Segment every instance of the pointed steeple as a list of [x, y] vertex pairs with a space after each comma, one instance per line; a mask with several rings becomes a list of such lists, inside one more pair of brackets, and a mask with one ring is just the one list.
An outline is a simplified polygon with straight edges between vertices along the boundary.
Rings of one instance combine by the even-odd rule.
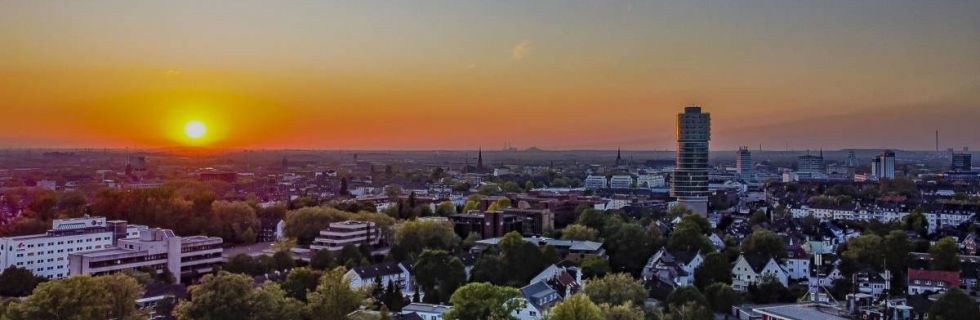
[[482, 171], [483, 167], [482, 148], [482, 145], [478, 150], [478, 154], [477, 169]]
[[621, 147], [618, 147], [617, 150], [617, 155], [615, 163], [616, 165], [620, 165], [622, 161], [621, 152]]

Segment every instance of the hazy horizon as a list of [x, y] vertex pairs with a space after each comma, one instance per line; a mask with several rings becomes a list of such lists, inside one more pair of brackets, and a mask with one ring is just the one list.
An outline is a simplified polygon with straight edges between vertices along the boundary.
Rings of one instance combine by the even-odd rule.
[[[935, 150], [934, 130], [941, 130], [940, 149], [980, 146], [980, 1], [862, 1], [858, 2], [706, 1], [655, 3], [644, 1], [538, 1], [422, 1], [398, 4], [372, 1], [345, 2], [179, 1], [20, 1], [0, 2], [0, 111], [0, 148], [170, 148], [194, 145], [218, 149], [403, 150], [458, 150], [510, 146], [556, 150], [673, 149], [675, 115], [686, 105], [699, 104], [712, 115], [712, 150], [734, 150], [743, 145], [777, 151], [857, 148]], [[204, 137], [188, 140], [181, 128], [192, 119], [208, 125]]]

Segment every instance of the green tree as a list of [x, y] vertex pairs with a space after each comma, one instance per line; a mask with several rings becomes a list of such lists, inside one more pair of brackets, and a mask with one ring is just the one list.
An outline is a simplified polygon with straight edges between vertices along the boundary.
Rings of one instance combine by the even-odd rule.
[[250, 293], [248, 299], [251, 312], [249, 319], [262, 320], [301, 320], [309, 318], [305, 313], [304, 306], [299, 300], [286, 296], [285, 292], [277, 283], [266, 281], [261, 287], [253, 289]]
[[670, 251], [695, 251], [699, 250], [703, 253], [712, 252], [714, 248], [709, 240], [703, 233], [697, 225], [693, 224], [678, 224], [668, 239], [666, 246]]
[[680, 305], [672, 306], [669, 313], [663, 318], [666, 320], [712, 320], [714, 316], [710, 309], [705, 305], [692, 301]]
[[442, 202], [437, 206], [435, 211], [436, 215], [441, 216], [450, 216], [456, 213], [456, 206], [452, 202], [447, 200]]
[[598, 306], [590, 300], [588, 296], [581, 294], [576, 294], [555, 305], [551, 310], [548, 318], [551, 320], [606, 320]]
[[609, 263], [605, 258], [601, 257], [590, 257], [581, 261], [580, 264], [583, 274], [586, 279], [590, 279], [608, 274], [611, 270]]
[[600, 304], [604, 304], [619, 305], [627, 303], [631, 303], [635, 305], [642, 305], [647, 295], [647, 292], [644, 287], [642, 282], [625, 273], [608, 274], [601, 278], [592, 279], [587, 281], [582, 292], [586, 295], [593, 301]]
[[902, 230], [892, 230], [883, 238], [883, 248], [885, 260], [885, 265], [892, 274], [891, 287], [891, 292], [904, 292], [904, 276], [907, 271], [909, 253], [911, 252], [911, 246], [906, 232]]
[[500, 256], [495, 253], [484, 253], [477, 259], [471, 272], [471, 281], [478, 282], [486, 282], [494, 284], [501, 285], [507, 280], [504, 274], [503, 263]]
[[316, 290], [319, 283], [320, 274], [319, 272], [306, 267], [299, 267], [291, 270], [281, 285], [287, 296], [302, 301], [306, 301], [308, 293]]
[[466, 282], [465, 267], [459, 259], [450, 255], [446, 251], [438, 250], [426, 250], [420, 255], [413, 268], [415, 275], [415, 280], [422, 289], [424, 293], [424, 302], [431, 303], [443, 303], [448, 302], [451, 296], [456, 289]]
[[15, 297], [19, 297], [29, 295], [35, 288], [39, 284], [44, 280], [37, 277], [30, 271], [26, 269], [14, 266], [10, 266], [0, 274], [0, 296]]
[[960, 289], [955, 287], [947, 290], [936, 302], [931, 305], [928, 314], [930, 319], [953, 320], [964, 320], [975, 319], [980, 310], [975, 300]]
[[576, 224], [572, 224], [565, 227], [562, 231], [562, 235], [561, 239], [566, 240], [594, 241], [598, 239], [599, 235], [599, 231], [595, 229], [587, 227], [583, 225]]
[[397, 244], [413, 259], [425, 249], [434, 249], [452, 252], [460, 242], [460, 238], [456, 234], [451, 223], [446, 222], [426, 220], [415, 220], [413, 221], [407, 221], [401, 224], [395, 234], [393, 243]]
[[928, 235], [928, 222], [921, 208], [914, 209], [910, 214], [903, 217], [902, 221], [904, 226], [906, 230], [916, 233], [921, 236], [924, 237]]
[[609, 320], [642, 320], [646, 319], [646, 315], [641, 307], [628, 303], [626, 304], [613, 306], [609, 304], [600, 304], [599, 306], [604, 319]]
[[350, 289], [350, 280], [344, 276], [346, 269], [339, 267], [327, 272], [321, 276], [319, 285], [316, 290], [308, 295], [309, 304], [307, 306], [307, 310], [313, 320], [325, 320], [342, 319], [349, 313], [357, 309], [364, 299], [364, 293]]
[[515, 298], [522, 296], [516, 288], [495, 286], [489, 283], [475, 282], [461, 287], [452, 295], [450, 302], [453, 308], [444, 315], [446, 320], [505, 320], [514, 319], [511, 315], [514, 311], [524, 307], [524, 300]]
[[246, 240], [251, 240], [254, 242], [254, 235], [252, 239], [245, 239], [246, 231], [249, 230], [254, 234], [254, 230], [260, 230], [260, 224], [256, 212], [251, 206], [244, 202], [216, 201], [212, 203], [211, 212], [212, 223], [210, 224], [212, 232], [210, 234], [219, 236], [228, 241], [239, 243], [247, 243]]
[[668, 309], [678, 308], [688, 303], [693, 302], [700, 306], [708, 306], [707, 300], [696, 287], [690, 286], [682, 286], [677, 288], [667, 296], [666, 301]]
[[326, 270], [335, 267], [335, 263], [333, 255], [327, 250], [317, 250], [311, 258], [310, 261], [310, 267], [316, 270]]
[[550, 245], [547, 245], [541, 248], [542, 252], [543, 258], [546, 264], [553, 264], [557, 263], [561, 261], [561, 259], [555, 247]]
[[227, 272], [254, 275], [257, 275], [263, 273], [257, 263], [254, 258], [246, 254], [242, 253], [241, 254], [237, 254], [229, 258], [227, 262], [221, 268]]
[[731, 283], [731, 265], [724, 253], [717, 252], [713, 252], [706, 255], [699, 268], [696, 269], [694, 275], [696, 286], [702, 289], [713, 283]]
[[763, 229], [759, 229], [741, 241], [741, 248], [743, 253], [747, 255], [757, 255], [765, 257], [771, 257], [777, 259], [777, 260], [785, 258], [787, 254], [783, 240], [776, 234], [768, 230]]
[[580, 225], [597, 230], [603, 230], [606, 222], [607, 214], [601, 211], [590, 208], [585, 208], [579, 215], [576, 224]]
[[960, 261], [958, 253], [958, 247], [955, 239], [951, 237], [944, 237], [938, 241], [929, 249], [929, 253], [932, 260], [931, 264], [934, 270], [955, 271], [960, 271]]
[[637, 223], [610, 223], [611, 227], [607, 228], [609, 233], [606, 239], [605, 244], [609, 257], [610, 264], [615, 271], [623, 271], [638, 275], [645, 263], [646, 259], [653, 254], [656, 249], [653, 237], [641, 226]]
[[80, 275], [57, 281], [46, 282], [37, 286], [33, 293], [21, 302], [9, 305], [6, 315], [9, 320], [49, 319], [79, 320], [94, 319], [103, 319], [109, 317], [113, 311], [112, 299], [103, 282], [94, 277], [86, 275]]
[[842, 258], [851, 261], [860, 265], [872, 267], [879, 269], [883, 266], [884, 249], [882, 251], [882, 238], [873, 234], [864, 234], [847, 241], [846, 247], [841, 253]]
[[110, 314], [109, 319], [128, 320], [142, 319], [147, 316], [136, 307], [135, 301], [143, 297], [144, 293], [143, 287], [136, 279], [120, 273], [96, 278], [102, 283], [102, 286], [108, 294], [110, 310]]
[[189, 287], [190, 300], [180, 302], [174, 311], [176, 318], [181, 320], [208, 319], [220, 320], [225, 319], [242, 319], [249, 318], [253, 310], [249, 306], [249, 295], [252, 289], [252, 278], [245, 275], [220, 272], [216, 274], [210, 274], [203, 277], [201, 284]]
[[363, 255], [356, 245], [348, 244], [341, 248], [341, 250], [338, 256], [338, 260], [347, 268], [352, 268], [364, 265], [368, 263], [367, 258], [363, 256]]
[[517, 231], [506, 234], [498, 244], [502, 253], [501, 260], [503, 273], [506, 277], [505, 282], [510, 285], [517, 286], [525, 285], [531, 279], [546, 267], [547, 263], [541, 250], [533, 244], [524, 240]]
[[727, 313], [731, 312], [731, 307], [739, 303], [741, 298], [741, 296], [736, 292], [726, 283], [712, 283], [705, 288], [705, 297], [712, 309], [716, 312], [723, 313]]

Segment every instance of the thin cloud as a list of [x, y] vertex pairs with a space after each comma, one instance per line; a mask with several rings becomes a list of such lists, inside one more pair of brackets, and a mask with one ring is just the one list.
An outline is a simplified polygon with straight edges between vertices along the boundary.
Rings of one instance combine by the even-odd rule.
[[531, 48], [531, 44], [529, 40], [525, 40], [517, 44], [512, 47], [512, 60], [522, 60], [530, 54]]

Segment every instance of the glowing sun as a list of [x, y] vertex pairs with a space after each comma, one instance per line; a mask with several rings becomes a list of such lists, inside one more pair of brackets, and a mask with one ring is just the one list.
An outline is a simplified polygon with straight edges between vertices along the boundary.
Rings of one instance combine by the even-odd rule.
[[185, 124], [184, 129], [184, 134], [189, 138], [194, 139], [198, 139], [203, 137], [207, 132], [207, 127], [203, 122], [194, 120], [195, 121], [190, 121]]

